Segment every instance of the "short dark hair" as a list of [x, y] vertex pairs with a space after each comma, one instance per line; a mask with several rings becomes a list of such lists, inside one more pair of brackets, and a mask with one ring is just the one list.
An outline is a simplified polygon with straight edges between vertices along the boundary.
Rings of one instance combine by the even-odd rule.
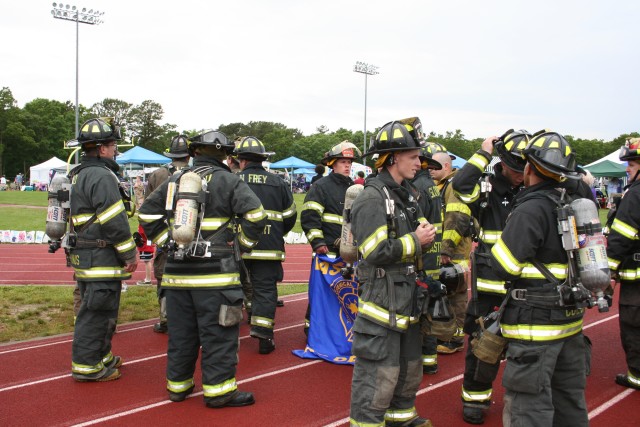
[[362, 171], [358, 171], [357, 174], [360, 178], [364, 178], [365, 177], [365, 173]]
[[323, 174], [325, 171], [325, 166], [321, 164], [317, 164], [315, 168], [315, 173], [318, 174]]

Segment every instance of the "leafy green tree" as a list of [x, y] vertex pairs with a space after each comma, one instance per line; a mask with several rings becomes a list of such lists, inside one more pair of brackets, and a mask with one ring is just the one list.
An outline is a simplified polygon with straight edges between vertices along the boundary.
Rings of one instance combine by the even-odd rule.
[[131, 121], [131, 117], [133, 105], [130, 103], [118, 99], [107, 98], [97, 103], [93, 104], [90, 110], [91, 114], [96, 117], [113, 117], [116, 123], [126, 129], [127, 129]]
[[160, 152], [164, 151], [168, 143], [166, 140], [168, 134], [175, 130], [176, 126], [172, 124], [161, 124], [160, 122], [164, 115], [163, 107], [158, 103], [151, 100], [145, 100], [139, 105], [131, 108], [130, 115], [130, 122], [127, 130], [130, 137], [135, 137], [135, 144], [156, 152]]

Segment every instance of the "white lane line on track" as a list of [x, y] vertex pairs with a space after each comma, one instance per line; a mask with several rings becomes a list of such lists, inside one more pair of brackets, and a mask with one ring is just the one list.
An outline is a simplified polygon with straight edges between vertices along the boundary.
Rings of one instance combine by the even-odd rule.
[[588, 419], [590, 420], [594, 418], [610, 408], [634, 392], [635, 390], [631, 389], [627, 389], [620, 393], [613, 398], [591, 411], [588, 415]]
[[[67, 378], [72, 374], [67, 374], [63, 375], [60, 375], [26, 383], [0, 388], [0, 393], [21, 388], [35, 385], [51, 381], [59, 380], [60, 379]], [[154, 355], [125, 362], [127, 366], [136, 364], [159, 358], [166, 357], [166, 353], [161, 353], [163, 354]], [[275, 329], [274, 332], [284, 331], [285, 330], [302, 327], [304, 323], [297, 324]], [[133, 328], [126, 330], [128, 331], [145, 328], [149, 326], [140, 326], [142, 327]], [[248, 334], [239, 338], [243, 340], [251, 338]], [[244, 381], [238, 381], [239, 385]], [[64, 342], [69, 342], [72, 340], [68, 340]]]
[[[29, 350], [36, 349], [49, 346], [69, 343], [73, 341], [72, 339], [67, 339], [65, 340], [52, 342], [44, 344], [40, 344], [31, 346], [13, 349], [4, 351], [0, 351], [0, 356], [10, 353]], [[117, 332], [119, 334], [138, 330], [148, 328], [152, 324], [140, 326], [123, 329], [118, 329]], [[308, 296], [301, 296], [294, 299], [286, 299], [285, 302], [294, 302], [308, 300]], [[279, 331], [301, 326], [303, 324], [294, 325], [277, 329], [274, 331]], [[247, 336], [239, 338], [242, 339], [249, 338]]]
[[[598, 415], [630, 394], [634, 390], [627, 390], [608, 402], [595, 409], [589, 413], [589, 419]], [[441, 382], [434, 384], [419, 390], [416, 395], [421, 395], [449, 384], [456, 381], [463, 379], [465, 375], [461, 374]], [[583, 330], [585, 330], [611, 320], [616, 319], [619, 315], [618, 314], [602, 319], [601, 319], [583, 327]], [[324, 427], [337, 427], [349, 422], [350, 418], [348, 417], [323, 426]]]
[[[172, 403], [174, 403], [168, 400], [163, 400], [163, 401], [115, 414], [78, 424], [73, 425], [73, 427], [81, 427], [88, 426], [117, 419], [122, 417], [151, 409]], [[238, 381], [237, 382], [238, 385], [255, 381], [272, 376], [281, 374], [324, 362], [323, 360], [315, 360], [287, 368], [282, 369], [253, 377]], [[188, 398], [193, 398], [204, 395], [202, 391], [190, 395]]]

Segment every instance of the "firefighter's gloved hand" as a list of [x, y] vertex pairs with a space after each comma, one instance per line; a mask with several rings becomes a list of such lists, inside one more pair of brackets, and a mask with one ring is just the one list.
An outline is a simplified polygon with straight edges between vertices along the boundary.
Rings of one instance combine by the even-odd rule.
[[329, 251], [327, 246], [326, 245], [322, 245], [315, 249], [316, 254], [327, 254]]
[[136, 258], [132, 261], [134, 262], [127, 262], [124, 267], [127, 272], [132, 273], [136, 271], [138, 263], [138, 259]]

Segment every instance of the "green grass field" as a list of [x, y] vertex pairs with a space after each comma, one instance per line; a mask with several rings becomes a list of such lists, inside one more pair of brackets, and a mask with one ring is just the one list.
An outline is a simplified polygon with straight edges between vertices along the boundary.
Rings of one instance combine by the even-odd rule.
[[[34, 192], [2, 191], [0, 194], [0, 230], [7, 230], [44, 231], [46, 219], [46, 207], [48, 203], [46, 192]], [[304, 200], [304, 194], [294, 194], [294, 199], [298, 212], [298, 218], [294, 227], [293, 232], [302, 233], [299, 216]], [[132, 232], [137, 231], [138, 227], [137, 217], [135, 216], [129, 220]], [[4, 205], [39, 206], [43, 209], [21, 207], [3, 206]]]

